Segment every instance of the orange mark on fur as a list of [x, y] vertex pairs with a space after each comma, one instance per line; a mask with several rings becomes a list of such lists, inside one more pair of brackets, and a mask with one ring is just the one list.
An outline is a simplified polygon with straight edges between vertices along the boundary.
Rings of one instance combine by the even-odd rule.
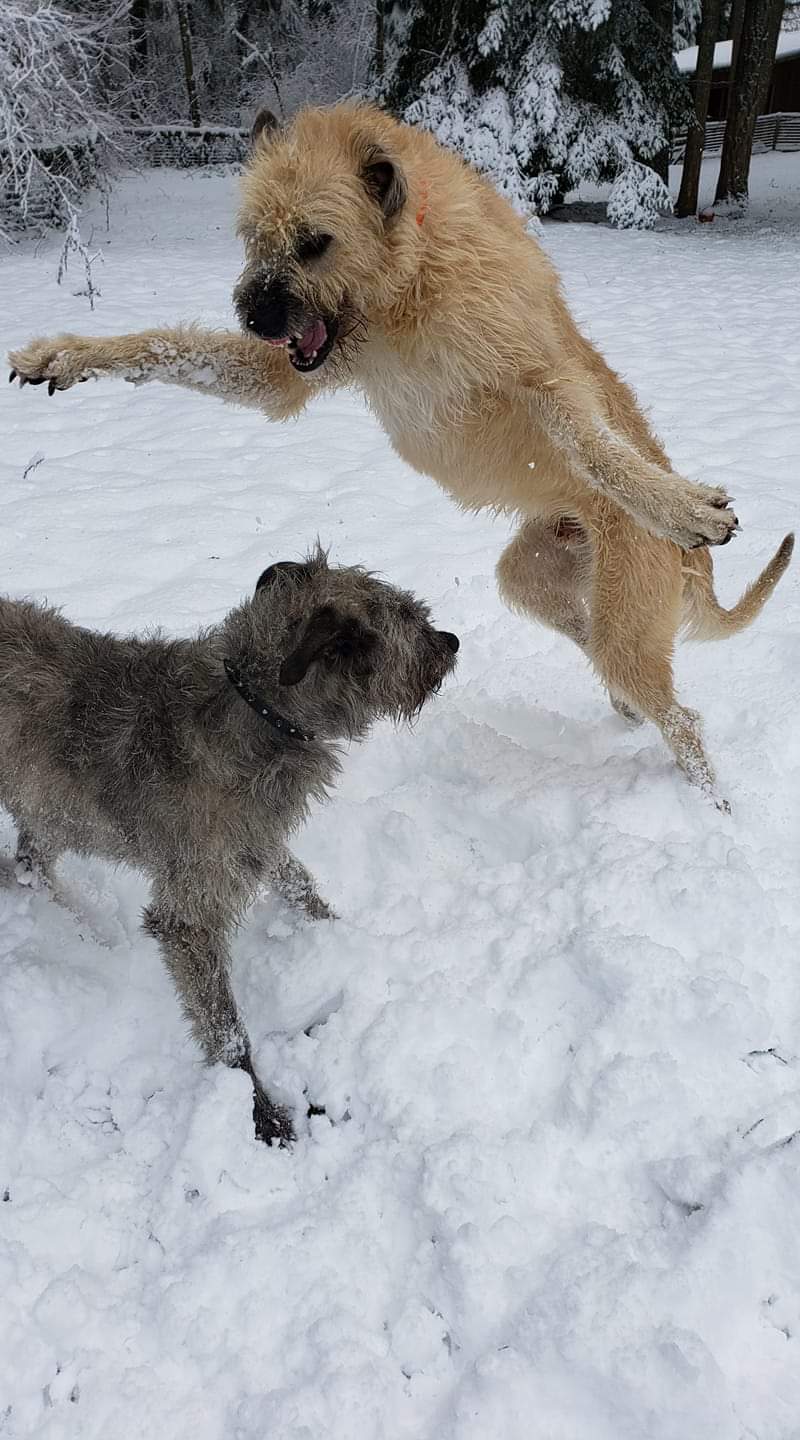
[[429, 186], [427, 182], [423, 181], [421, 186], [420, 201], [419, 207], [416, 213], [416, 222], [418, 226], [422, 225], [427, 211], [428, 205]]

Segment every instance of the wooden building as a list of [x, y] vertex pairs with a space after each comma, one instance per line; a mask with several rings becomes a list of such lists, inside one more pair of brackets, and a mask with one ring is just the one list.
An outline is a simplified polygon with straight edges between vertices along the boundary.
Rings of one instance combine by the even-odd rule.
[[[775, 61], [769, 90], [762, 114], [768, 114], [800, 112], [800, 29], [781, 32], [778, 38]], [[732, 41], [723, 41], [715, 45], [713, 75], [708, 114], [708, 121], [725, 120], [727, 113], [731, 75]], [[679, 70], [690, 77], [696, 69], [698, 51], [696, 45], [680, 52], [675, 56]]]

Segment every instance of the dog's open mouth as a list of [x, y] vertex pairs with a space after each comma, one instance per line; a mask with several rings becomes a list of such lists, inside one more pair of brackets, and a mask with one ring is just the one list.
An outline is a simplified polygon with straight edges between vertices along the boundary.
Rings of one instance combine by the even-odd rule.
[[300, 333], [269, 342], [277, 346], [286, 346], [291, 364], [298, 370], [305, 373], [313, 371], [323, 364], [330, 354], [338, 334], [339, 322], [336, 317], [325, 317], [318, 315], [308, 321]]

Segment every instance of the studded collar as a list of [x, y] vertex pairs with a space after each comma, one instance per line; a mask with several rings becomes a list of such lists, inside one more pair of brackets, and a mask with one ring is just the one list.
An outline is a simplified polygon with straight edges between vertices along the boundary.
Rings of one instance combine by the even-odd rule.
[[263, 696], [254, 691], [245, 680], [240, 670], [232, 662], [224, 660], [224, 668], [228, 681], [245, 702], [280, 735], [303, 742], [314, 740], [313, 732], [305, 731], [272, 707]]

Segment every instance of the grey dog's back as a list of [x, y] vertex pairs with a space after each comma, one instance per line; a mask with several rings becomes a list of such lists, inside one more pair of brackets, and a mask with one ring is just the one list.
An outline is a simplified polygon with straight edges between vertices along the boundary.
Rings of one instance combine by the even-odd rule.
[[[224, 767], [213, 763], [213, 726], [203, 724], [203, 709], [213, 710], [215, 696], [221, 699], [224, 682], [214, 664], [211, 641], [124, 638], [90, 631], [72, 624], [53, 609], [27, 601], [1, 600], [0, 610], [0, 799], [20, 824], [32, 825], [51, 839], [55, 847], [98, 853], [152, 870], [166, 845], [185, 846], [187, 832], [170, 803], [180, 790], [182, 806], [190, 800], [193, 772], [202, 770], [203, 808], [209, 811], [209, 785], [224, 781]], [[208, 715], [208, 722], [223, 720], [220, 713]]]

